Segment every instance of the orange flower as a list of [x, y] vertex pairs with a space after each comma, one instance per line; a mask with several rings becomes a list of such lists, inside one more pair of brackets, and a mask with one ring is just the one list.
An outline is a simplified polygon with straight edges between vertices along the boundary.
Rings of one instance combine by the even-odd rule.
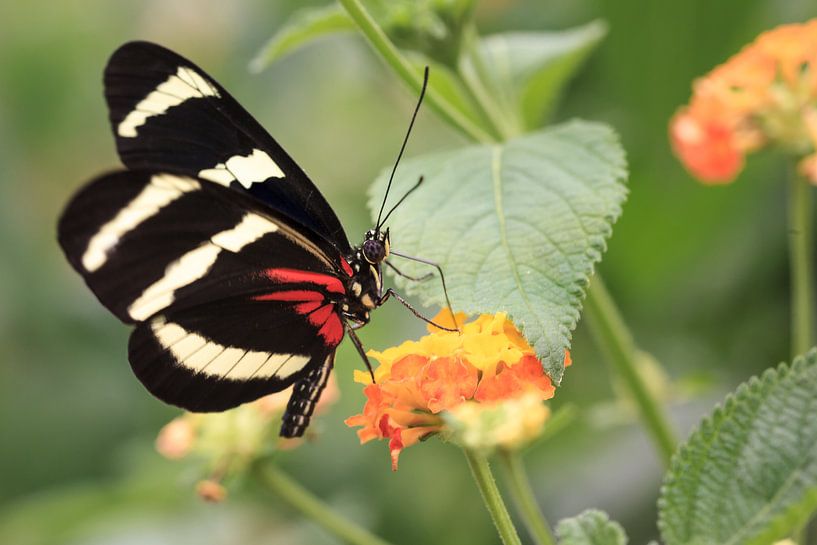
[[[302, 444], [304, 438], [290, 439], [278, 437], [281, 416], [285, 410], [291, 391], [291, 387], [283, 391], [269, 395], [231, 410], [220, 413], [185, 413], [173, 419], [160, 430], [156, 440], [156, 450], [167, 459], [180, 459], [192, 454], [205, 461], [207, 478], [199, 483], [197, 489], [200, 496], [209, 501], [221, 501], [227, 495], [220, 483], [223, 479], [244, 470], [252, 461], [272, 448], [282, 450], [294, 448]], [[335, 401], [339, 395], [336, 380], [331, 376], [315, 411], [318, 415]]]
[[692, 98], [688, 106], [681, 108], [670, 122], [670, 139], [675, 153], [693, 176], [706, 183], [727, 183], [732, 181], [743, 168], [745, 155], [771, 143], [780, 145], [802, 159], [800, 171], [817, 184], [817, 133], [814, 116], [817, 105], [817, 19], [802, 24], [784, 25], [764, 33], [725, 63], [694, 83]]
[[195, 431], [191, 420], [183, 417], [177, 417], [172, 420], [161, 429], [155, 442], [156, 450], [163, 456], [169, 459], [179, 459], [185, 457], [190, 451], [193, 445], [195, 438]]
[[[554, 395], [554, 387], [532, 349], [503, 312], [495, 315], [483, 315], [469, 323], [464, 323], [464, 314], [458, 314], [456, 318], [462, 333], [444, 331], [429, 325], [429, 334], [416, 341], [408, 341], [382, 352], [370, 351], [369, 355], [381, 363], [374, 372], [376, 382], [372, 383], [368, 374], [360, 371], [355, 372], [355, 381], [366, 384], [363, 391], [367, 400], [361, 414], [347, 418], [346, 425], [359, 426], [358, 435], [362, 443], [375, 439], [388, 439], [393, 469], [397, 468], [399, 453], [405, 448], [434, 433], [449, 430], [441, 414], [469, 404], [491, 406], [525, 396], [538, 404]], [[434, 319], [441, 325], [453, 325], [451, 318], [445, 310]], [[570, 365], [570, 358], [567, 352], [564, 364]]]
[[196, 491], [200, 498], [207, 502], [216, 503], [222, 502], [227, 496], [227, 491], [221, 483], [215, 480], [209, 479], [205, 479], [198, 482], [196, 486]]

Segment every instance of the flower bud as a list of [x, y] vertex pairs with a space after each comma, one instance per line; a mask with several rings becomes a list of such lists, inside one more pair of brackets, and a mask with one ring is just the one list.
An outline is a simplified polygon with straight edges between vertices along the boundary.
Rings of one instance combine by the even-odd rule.
[[490, 404], [483, 404], [475, 402], [466, 402], [451, 409], [444, 418], [449, 429], [451, 440], [467, 448], [485, 451], [489, 451], [499, 448], [506, 450], [517, 450], [538, 437], [541, 433], [550, 412], [538, 395], [527, 393], [521, 396]]
[[205, 480], [199, 481], [196, 486], [196, 492], [200, 498], [207, 502], [218, 503], [224, 501], [227, 496], [227, 492], [224, 486], [220, 483], [214, 480], [206, 479]]

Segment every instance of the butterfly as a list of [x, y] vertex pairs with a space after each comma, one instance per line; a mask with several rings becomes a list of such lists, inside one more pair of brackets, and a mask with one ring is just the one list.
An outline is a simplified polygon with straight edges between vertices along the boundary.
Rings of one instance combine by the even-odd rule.
[[[422, 181], [422, 177], [382, 219], [385, 197], [375, 227], [367, 232], [361, 245], [352, 247], [334, 211], [300, 167], [245, 109], [218, 83], [192, 62], [161, 46], [146, 42], [128, 42], [113, 53], [104, 71], [105, 96], [118, 153], [126, 168], [93, 179], [70, 199], [58, 222], [58, 240], [67, 258], [102, 304], [124, 323], [134, 325], [127, 348], [132, 370], [148, 391], [161, 400], [194, 412], [222, 411], [294, 385], [279, 431], [285, 438], [302, 436], [332, 369], [337, 346], [347, 334], [372, 372], [356, 330], [369, 322], [371, 311], [393, 297], [428, 322], [391, 288], [383, 289], [382, 264], [402, 272], [385, 260], [392, 254], [435, 266], [446, 289], [441, 269], [436, 264], [391, 251], [389, 229], [382, 226], [393, 211]], [[428, 71], [409, 129], [410, 133], [428, 81]], [[407, 133], [396, 162], [401, 158], [408, 139]]]

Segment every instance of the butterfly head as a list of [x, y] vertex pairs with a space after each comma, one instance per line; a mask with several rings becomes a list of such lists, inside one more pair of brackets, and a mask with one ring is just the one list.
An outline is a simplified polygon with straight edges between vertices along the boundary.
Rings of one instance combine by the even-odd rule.
[[378, 264], [385, 260], [389, 255], [390, 249], [389, 230], [381, 231], [378, 229], [367, 231], [362, 247], [362, 254], [366, 261], [371, 264]]

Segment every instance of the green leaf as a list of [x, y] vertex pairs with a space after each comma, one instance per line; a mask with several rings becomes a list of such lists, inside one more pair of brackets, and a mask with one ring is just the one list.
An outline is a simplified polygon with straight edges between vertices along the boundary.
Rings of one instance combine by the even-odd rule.
[[556, 529], [559, 545], [627, 545], [627, 537], [621, 526], [616, 521], [611, 521], [606, 513], [596, 510], [588, 510], [575, 517], [565, 519], [559, 522]]
[[659, 526], [666, 545], [695, 544], [768, 544], [784, 537], [804, 523], [817, 508], [817, 417], [817, 351], [813, 350], [804, 357], [798, 357], [790, 367], [784, 364], [744, 384], [707, 418], [674, 457], [659, 500]]
[[[487, 121], [456, 73], [447, 65], [439, 60], [440, 56], [458, 55], [459, 37], [452, 38], [447, 24], [462, 24], [473, 9], [473, 0], [425, 0], [421, 3], [405, 0], [366, 0], [366, 4], [371, 10], [374, 18], [387, 34], [401, 46], [409, 50], [406, 55], [421, 74], [424, 67], [430, 66], [429, 90], [443, 99], [450, 106], [478, 126], [485, 126]], [[249, 65], [250, 71], [259, 72], [284, 56], [318, 38], [337, 33], [357, 30], [357, 26], [342, 6], [336, 4], [318, 8], [306, 8], [297, 12], [268, 42], [256, 55]], [[421, 40], [417, 36], [424, 35], [432, 36], [436, 33], [443, 33], [437, 37], [441, 40], [454, 40], [450, 46], [453, 52], [444, 53], [442, 45], [430, 39]], [[408, 31], [409, 27], [416, 30], [416, 36]], [[458, 21], [448, 21], [455, 16]]]
[[[507, 311], [532, 344], [554, 382], [562, 380], [564, 352], [577, 321], [582, 297], [595, 262], [599, 260], [626, 193], [622, 182], [626, 175], [624, 153], [614, 132], [602, 124], [574, 121], [497, 145], [470, 146], [456, 151], [414, 158], [401, 164], [389, 202], [393, 202], [423, 175], [426, 184], [402, 204], [389, 221], [393, 250], [432, 260], [443, 266], [454, 310], [474, 314]], [[427, 304], [442, 304], [445, 299], [438, 279], [412, 283], [396, 276], [396, 284], [410, 294], [416, 294]], [[373, 185], [370, 195], [370, 208], [376, 218], [388, 177], [386, 170]], [[430, 267], [395, 257], [390, 260], [409, 275], [423, 275]]]
[[409, 52], [406, 56], [421, 74], [425, 66], [429, 66], [429, 79], [428, 86], [430, 91], [436, 93], [454, 109], [479, 126], [485, 127], [488, 123], [479, 107], [474, 101], [458, 76], [446, 66], [435, 61], [419, 53]]
[[460, 53], [463, 30], [473, 19], [475, 0], [363, 0], [364, 4], [398, 48], [418, 52], [437, 63], [455, 69]]
[[580, 67], [589, 54], [605, 35], [607, 31], [606, 23], [595, 21], [588, 24], [564, 31], [550, 32], [513, 32], [490, 36], [481, 40], [478, 47], [479, 55], [468, 62], [474, 67], [506, 114], [514, 116], [521, 122], [522, 127], [529, 130], [539, 127], [553, 109], [562, 89]]
[[250, 70], [254, 72], [260, 72], [278, 59], [316, 39], [324, 36], [342, 32], [352, 31], [356, 28], [352, 20], [340, 6], [334, 3], [327, 6], [306, 8], [296, 12], [285, 25], [278, 30], [256, 55], [250, 64]]

